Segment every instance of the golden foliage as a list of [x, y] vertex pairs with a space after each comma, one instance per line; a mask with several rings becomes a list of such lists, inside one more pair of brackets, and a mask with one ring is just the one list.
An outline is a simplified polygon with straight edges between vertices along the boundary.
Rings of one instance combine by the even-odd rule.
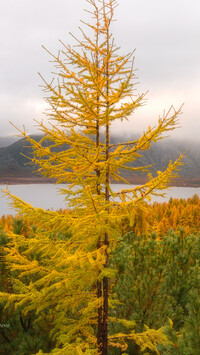
[[149, 234], [155, 232], [157, 233], [157, 237], [160, 238], [165, 235], [166, 235], [170, 228], [177, 232], [182, 228], [184, 228], [185, 235], [195, 233], [199, 231], [200, 225], [200, 200], [197, 194], [192, 197], [187, 199], [170, 199], [169, 202], [155, 202], [152, 204], [144, 204], [142, 207], [144, 208], [136, 208], [135, 211], [131, 228], [128, 219], [124, 219], [121, 225], [124, 234], [128, 231], [132, 230], [136, 235]]

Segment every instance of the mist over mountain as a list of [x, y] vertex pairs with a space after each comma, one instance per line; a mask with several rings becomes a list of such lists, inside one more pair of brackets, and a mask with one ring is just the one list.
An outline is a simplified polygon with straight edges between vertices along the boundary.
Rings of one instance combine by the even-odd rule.
[[[181, 153], [184, 153], [183, 164], [179, 171], [179, 177], [180, 175], [179, 183], [182, 179], [182, 185], [200, 186], [200, 143], [196, 143], [189, 141], [176, 140], [168, 138], [152, 144], [150, 150], [142, 152], [142, 157], [135, 162], [128, 165], [135, 166], [152, 165], [151, 172], [154, 176], [158, 170], [162, 170], [167, 167], [169, 160], [175, 161]], [[26, 156], [31, 157], [32, 153], [32, 149], [29, 142], [24, 139], [20, 139], [9, 145], [0, 148], [0, 177], [1, 181], [5, 182], [11, 178], [12, 178], [13, 184], [16, 178], [28, 178], [32, 180], [38, 178], [37, 172], [33, 172], [37, 169], [29, 164], [29, 160]], [[124, 171], [123, 176], [127, 178], [131, 183], [138, 182], [138, 178], [140, 178], [144, 175], [140, 172], [134, 174], [130, 171]], [[112, 143], [122, 142], [131, 138], [134, 139], [137, 137], [126, 137], [117, 135], [119, 136], [112, 136], [111, 139]], [[0, 145], [10, 143], [10, 138], [1, 140], [0, 136]], [[32, 137], [38, 141], [42, 138], [39, 135], [35, 135]], [[59, 150], [67, 149], [67, 146], [63, 147], [60, 147]], [[50, 143], [46, 142], [44, 143], [48, 145]]]
[[18, 140], [18, 138], [17, 137], [7, 136], [0, 136], [0, 148], [9, 146], [10, 145]]

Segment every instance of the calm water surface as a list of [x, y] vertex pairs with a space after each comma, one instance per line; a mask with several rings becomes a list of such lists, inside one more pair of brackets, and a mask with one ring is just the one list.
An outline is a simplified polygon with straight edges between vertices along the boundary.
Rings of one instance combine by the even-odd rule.
[[[64, 196], [59, 194], [59, 188], [63, 188], [65, 185], [43, 184], [29, 184], [27, 185], [9, 185], [8, 188], [11, 193], [17, 196], [27, 202], [31, 204], [35, 207], [39, 207], [45, 209], [56, 210], [60, 208], [67, 208], [67, 201], [64, 201]], [[160, 197], [152, 197], [152, 202], [156, 201], [160, 202], [169, 201], [170, 197], [177, 198], [186, 198], [191, 197], [195, 194], [198, 194], [200, 197], [200, 188], [182, 187], [173, 187], [166, 191], [166, 195], [164, 198]], [[17, 214], [9, 205], [9, 201], [5, 197], [1, 197], [0, 193], [0, 216], [4, 214]], [[114, 184], [112, 186], [114, 191], [119, 191], [125, 188], [129, 188], [135, 185], [130, 185]], [[0, 188], [6, 189], [6, 186], [1, 185]]]

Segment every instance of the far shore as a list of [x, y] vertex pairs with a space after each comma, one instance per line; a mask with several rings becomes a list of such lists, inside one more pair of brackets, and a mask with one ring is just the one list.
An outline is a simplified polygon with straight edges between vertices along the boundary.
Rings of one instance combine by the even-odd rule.
[[0, 185], [15, 185], [32, 184], [40, 184], [55, 183], [55, 179], [46, 178], [40, 177], [0, 177]]
[[[0, 177], [0, 185], [4, 185], [35, 184], [45, 184], [54, 183], [57, 181], [56, 180], [52, 178], [36, 177], [11, 177], [7, 176], [9, 177]], [[174, 179], [171, 183], [170, 186], [177, 187], [200, 187], [200, 177], [198, 178], [180, 178], [182, 177]], [[134, 185], [139, 185], [143, 184], [147, 181], [145, 178], [141, 177], [127, 177], [127, 182]], [[112, 181], [113, 185], [115, 183], [123, 183], [121, 182]]]

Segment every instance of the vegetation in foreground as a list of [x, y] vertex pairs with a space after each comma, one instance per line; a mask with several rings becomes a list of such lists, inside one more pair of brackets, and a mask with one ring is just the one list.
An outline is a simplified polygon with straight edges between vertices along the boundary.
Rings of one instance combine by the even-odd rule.
[[[180, 226], [180, 222], [184, 224], [183, 215], [171, 220], [171, 229], [164, 234], [153, 232], [146, 234], [139, 234], [138, 225], [145, 230], [146, 218], [141, 219], [141, 215], [144, 211], [137, 211], [132, 229], [123, 222], [123, 235], [111, 257], [110, 266], [113, 272], [111, 295], [113, 304], [109, 316], [109, 332], [115, 341], [115, 334], [120, 333], [124, 335], [118, 341], [119, 349], [113, 349], [110, 345], [107, 353], [111, 355], [130, 354], [175, 354], [188, 355], [199, 354], [200, 342], [200, 266], [200, 244], [199, 223], [200, 201], [196, 194], [194, 197], [187, 200], [172, 199], [167, 203], [160, 203], [148, 206], [146, 213], [154, 216], [155, 226], [166, 217], [182, 211], [185, 217], [186, 228]], [[62, 320], [62, 311], [59, 307], [59, 303], [65, 302], [65, 293], [61, 292], [55, 309], [49, 305], [44, 309], [33, 308], [29, 310], [22, 304], [15, 308], [15, 296], [19, 297], [19, 289], [12, 279], [19, 276], [18, 282], [28, 286], [31, 282], [35, 282], [37, 275], [32, 274], [30, 270], [22, 275], [8, 266], [6, 254], [13, 251], [13, 245], [9, 243], [9, 231], [13, 232], [20, 238], [24, 237], [28, 244], [20, 247], [18, 251], [23, 260], [25, 253], [28, 259], [43, 265], [47, 253], [32, 255], [27, 248], [33, 238], [37, 227], [29, 224], [20, 217], [4, 216], [0, 219], [1, 227], [0, 237], [1, 251], [1, 292], [10, 293], [10, 298], [6, 308], [4, 309], [6, 302], [1, 302], [1, 324], [9, 324], [9, 327], [0, 327], [0, 354], [22, 355], [38, 353], [40, 349], [45, 353], [52, 353], [60, 333], [57, 333], [56, 318]], [[163, 345], [159, 344], [159, 336], [157, 344], [151, 340], [151, 336], [155, 340], [154, 330], [162, 329], [167, 338]], [[59, 236], [59, 240], [64, 241], [71, 237], [69, 233], [56, 235], [51, 235], [52, 240]], [[72, 317], [74, 321], [79, 320], [79, 309], [77, 308]], [[132, 331], [132, 338], [130, 341], [128, 335]], [[67, 314], [68, 319], [73, 315]], [[55, 266], [55, 275], [58, 270]], [[117, 317], [118, 323], [114, 322]], [[95, 332], [95, 323], [93, 327]]]

